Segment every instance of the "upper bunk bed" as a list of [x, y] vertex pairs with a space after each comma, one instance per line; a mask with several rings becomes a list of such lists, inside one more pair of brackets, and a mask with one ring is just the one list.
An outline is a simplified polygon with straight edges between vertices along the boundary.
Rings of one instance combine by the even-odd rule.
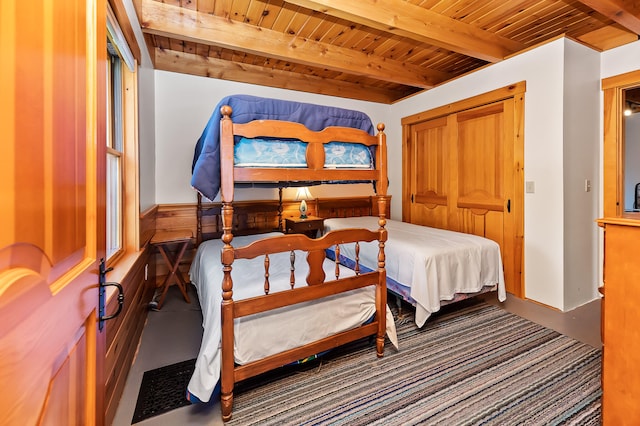
[[[377, 195], [386, 195], [386, 140], [383, 132], [384, 126], [376, 132], [370, 118], [362, 112], [335, 107], [257, 97], [248, 95], [236, 95], [223, 98], [216, 107], [196, 145], [193, 163], [191, 184], [203, 196], [212, 201], [219, 193], [223, 177], [232, 178], [228, 173], [222, 173], [221, 164], [231, 164], [230, 159], [238, 160], [240, 154], [249, 152], [256, 143], [265, 143], [261, 145], [270, 155], [263, 155], [272, 162], [255, 163], [264, 151], [255, 151], [250, 159], [243, 159], [246, 164], [234, 164], [233, 182], [238, 186], [286, 187], [295, 185], [306, 186], [310, 184], [352, 182], [383, 182], [384, 188], [376, 188]], [[233, 140], [224, 141], [222, 137], [222, 125], [232, 123], [224, 120], [226, 110], [228, 118], [233, 114], [233, 129], [225, 133], [234, 135]], [[287, 154], [298, 154], [293, 157], [280, 156], [277, 160], [273, 157], [280, 149], [288, 147]], [[240, 126], [250, 122], [260, 122], [260, 129]], [[311, 138], [306, 145], [297, 145], [301, 138]], [[363, 138], [355, 145], [347, 142], [354, 138]], [[223, 161], [223, 144], [225, 144], [227, 158]], [[369, 147], [366, 152], [361, 149], [361, 144]], [[273, 143], [272, 148], [268, 148], [269, 141]], [[381, 180], [381, 173], [385, 173], [385, 178]], [[372, 137], [367, 138], [364, 133]], [[325, 152], [324, 145], [328, 145]]]

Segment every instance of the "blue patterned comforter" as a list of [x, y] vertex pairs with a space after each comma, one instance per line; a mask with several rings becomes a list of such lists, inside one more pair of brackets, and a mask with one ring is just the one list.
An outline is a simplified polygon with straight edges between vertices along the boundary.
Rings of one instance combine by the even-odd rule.
[[[251, 139], [241, 138], [234, 148], [234, 163], [236, 167], [306, 167], [306, 160], [305, 155], [308, 143], [298, 140], [279, 140], [255, 138]], [[372, 168], [372, 159], [370, 150], [367, 146], [358, 144], [338, 142], [332, 142], [324, 145], [325, 155], [325, 168]]]

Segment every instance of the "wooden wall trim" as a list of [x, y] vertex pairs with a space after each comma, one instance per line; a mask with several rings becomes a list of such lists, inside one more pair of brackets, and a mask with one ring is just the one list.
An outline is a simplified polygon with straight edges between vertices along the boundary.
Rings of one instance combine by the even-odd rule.
[[435, 118], [448, 115], [502, 100], [514, 97], [526, 93], [526, 82], [523, 81], [469, 98], [426, 111], [402, 118], [401, 123], [403, 126], [415, 124]]
[[139, 239], [140, 243], [140, 248], [143, 248], [150, 240], [153, 236], [156, 230], [156, 221], [159, 205], [155, 205], [142, 212], [141, 211], [139, 219], [140, 221], [139, 227], [140, 235]]
[[140, 65], [141, 62], [141, 51], [136, 39], [131, 22], [126, 11], [123, 0], [107, 0], [112, 9], [133, 56]]
[[[124, 290], [125, 300], [123, 309], [118, 317], [106, 322], [105, 385], [105, 414], [106, 424], [111, 424], [123, 393], [127, 377], [132, 365], [146, 319], [149, 302], [153, 296], [155, 289], [155, 266], [150, 249], [146, 248], [139, 254], [119, 281]], [[107, 304], [107, 313], [112, 313], [116, 311], [118, 302], [116, 297], [111, 297]]]
[[[156, 221], [159, 205], [154, 205], [139, 214], [139, 239], [140, 251], [129, 255], [130, 260], [121, 260], [113, 273], [118, 273], [117, 279], [124, 289], [125, 301], [123, 309], [119, 316], [106, 323], [105, 384], [105, 414], [106, 424], [111, 424], [123, 393], [127, 377], [132, 365], [146, 319], [148, 305], [152, 298], [156, 287], [156, 261], [149, 242], [156, 230]], [[111, 313], [117, 310], [117, 298], [112, 294], [107, 303], [107, 312]]]
[[637, 70], [606, 78], [602, 80], [602, 90], [610, 89], [619, 88], [617, 87], [624, 88], [629, 87], [637, 85], [640, 80], [640, 70]]
[[[278, 229], [278, 214], [279, 202], [276, 200], [234, 201], [234, 212], [237, 216], [234, 220], [234, 232], [246, 234], [263, 232]], [[378, 215], [378, 209], [375, 195], [354, 197], [318, 198], [308, 201], [308, 214], [326, 218], [371, 215]], [[182, 204], [162, 204], [157, 206], [155, 231], [169, 231], [179, 229], [190, 229], [196, 236], [197, 220], [196, 212], [197, 208], [197, 203], [186, 203]], [[221, 203], [206, 203], [205, 207], [213, 209], [213, 216], [203, 218], [203, 233], [222, 233], [221, 219], [216, 215], [220, 211]], [[298, 216], [299, 201], [288, 200], [282, 200], [282, 217]], [[390, 213], [390, 204], [391, 196], [386, 196], [387, 202], [387, 218]]]
[[627, 216], [640, 219], [638, 213], [624, 212], [624, 173], [625, 157], [624, 124], [623, 113], [624, 91], [629, 88], [640, 86], [640, 71], [631, 72], [607, 78], [602, 80], [603, 96], [603, 126], [604, 130], [603, 137], [603, 213], [605, 217], [618, 217]]

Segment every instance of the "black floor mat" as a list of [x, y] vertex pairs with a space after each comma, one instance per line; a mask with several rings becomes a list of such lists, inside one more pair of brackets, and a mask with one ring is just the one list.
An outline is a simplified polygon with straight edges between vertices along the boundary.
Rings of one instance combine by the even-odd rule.
[[178, 363], [147, 371], [144, 373], [132, 421], [132, 425], [143, 420], [144, 420], [190, 404], [186, 397], [186, 388], [194, 370], [195, 363], [195, 359]]

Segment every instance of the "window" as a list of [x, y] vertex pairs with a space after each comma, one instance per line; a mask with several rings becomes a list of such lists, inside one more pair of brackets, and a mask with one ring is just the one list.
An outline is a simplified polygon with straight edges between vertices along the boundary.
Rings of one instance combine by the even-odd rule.
[[106, 253], [107, 263], [112, 264], [130, 250], [137, 250], [138, 209], [139, 203], [138, 197], [137, 114], [137, 67], [112, 10], [108, 7], [107, 20], [107, 44], [106, 87], [106, 202]]
[[122, 94], [122, 60], [111, 42], [107, 39], [108, 54], [107, 77], [107, 109], [106, 141], [107, 145], [107, 179], [106, 186], [107, 198], [106, 202], [107, 214], [107, 239], [107, 260], [122, 250], [123, 228], [123, 155], [123, 117]]

